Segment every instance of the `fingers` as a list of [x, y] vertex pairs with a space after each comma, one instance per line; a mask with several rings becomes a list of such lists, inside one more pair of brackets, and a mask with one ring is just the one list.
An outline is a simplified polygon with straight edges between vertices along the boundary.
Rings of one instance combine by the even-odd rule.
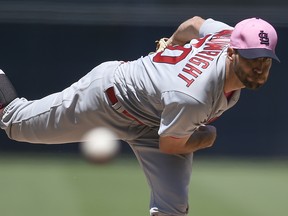
[[156, 50], [157, 54], [159, 52], [165, 51], [164, 50], [168, 45], [168, 38], [162, 38], [159, 40], [155, 41], [156, 43]]

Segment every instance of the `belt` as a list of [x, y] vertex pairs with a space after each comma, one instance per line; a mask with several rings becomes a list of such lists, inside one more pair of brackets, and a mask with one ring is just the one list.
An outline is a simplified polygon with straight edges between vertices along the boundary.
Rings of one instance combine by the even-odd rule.
[[115, 94], [114, 87], [109, 87], [111, 88], [108, 88], [105, 92], [112, 106], [117, 112], [122, 113], [128, 117], [129, 118], [134, 120], [140, 124], [140, 125], [144, 125], [145, 124], [132, 115], [126, 110], [125, 109], [122, 105], [118, 100]]

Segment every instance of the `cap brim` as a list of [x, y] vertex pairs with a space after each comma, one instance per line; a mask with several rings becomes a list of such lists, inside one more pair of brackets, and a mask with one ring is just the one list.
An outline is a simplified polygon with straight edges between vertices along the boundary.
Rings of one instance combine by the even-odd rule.
[[276, 55], [273, 51], [268, 49], [262, 48], [254, 48], [250, 49], [237, 49], [238, 53], [243, 57], [248, 59], [252, 59], [266, 57], [274, 59], [280, 62], [279, 58]]

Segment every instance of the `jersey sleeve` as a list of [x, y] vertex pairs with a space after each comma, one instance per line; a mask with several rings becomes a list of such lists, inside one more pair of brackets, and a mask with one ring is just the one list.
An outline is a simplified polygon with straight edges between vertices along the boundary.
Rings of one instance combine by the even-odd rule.
[[164, 109], [162, 113], [161, 118], [160, 125], [158, 133], [161, 136], [171, 136], [181, 138], [192, 134], [201, 124], [201, 122], [205, 122], [207, 118], [208, 109], [205, 105], [197, 100], [191, 96], [180, 92], [170, 91], [172, 92], [166, 92], [162, 94], [162, 101], [164, 104]]
[[206, 20], [205, 21], [200, 28], [199, 33], [200, 37], [203, 37], [210, 33], [214, 33], [218, 32], [222, 30], [229, 30], [234, 28], [222, 22], [213, 20], [213, 19], [210, 18]]

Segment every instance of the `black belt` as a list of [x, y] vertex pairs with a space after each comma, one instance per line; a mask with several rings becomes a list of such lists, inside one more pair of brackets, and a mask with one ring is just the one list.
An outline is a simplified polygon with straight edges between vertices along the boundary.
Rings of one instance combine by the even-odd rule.
[[105, 92], [108, 98], [109, 99], [112, 106], [117, 112], [122, 113], [131, 119], [135, 120], [137, 122], [142, 125], [144, 125], [145, 124], [132, 115], [126, 110], [124, 108], [120, 102], [118, 100], [115, 94], [114, 87], [109, 87], [111, 88], [108, 88]]

